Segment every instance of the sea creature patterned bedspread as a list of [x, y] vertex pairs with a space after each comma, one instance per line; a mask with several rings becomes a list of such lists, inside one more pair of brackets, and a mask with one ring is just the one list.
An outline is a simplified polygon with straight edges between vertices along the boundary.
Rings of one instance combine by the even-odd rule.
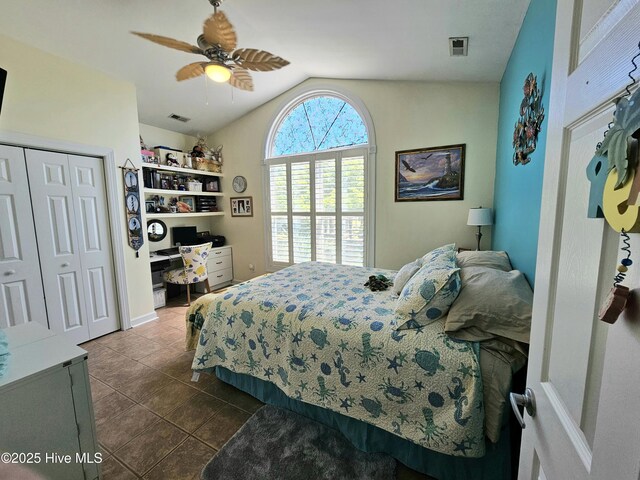
[[371, 274], [394, 274], [385, 270], [310, 262], [296, 265], [260, 279], [236, 286], [220, 294], [203, 296], [188, 310], [187, 319], [195, 334], [201, 327], [192, 369], [210, 371], [217, 366], [272, 382], [292, 398], [323, 407], [372, 424], [432, 450], [456, 456], [478, 457], [484, 454], [482, 385], [477, 343], [453, 340], [444, 333], [444, 319], [415, 330], [393, 330], [395, 296], [389, 291], [373, 293], [362, 286]]

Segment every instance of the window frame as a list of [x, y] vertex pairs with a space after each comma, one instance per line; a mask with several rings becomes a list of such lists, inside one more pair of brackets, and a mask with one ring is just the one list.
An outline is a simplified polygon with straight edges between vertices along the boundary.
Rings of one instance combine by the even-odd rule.
[[[332, 89], [315, 88], [296, 92], [285, 101], [272, 120], [270, 129], [265, 139], [263, 170], [263, 194], [265, 209], [264, 221], [265, 243], [265, 263], [267, 272], [273, 272], [294, 264], [273, 261], [271, 222], [272, 215], [286, 215], [289, 223], [289, 259], [293, 260], [293, 238], [292, 217], [297, 216], [309, 216], [311, 224], [311, 242], [312, 260], [315, 259], [316, 238], [314, 234], [317, 216], [336, 216], [336, 258], [340, 258], [342, 243], [341, 229], [343, 213], [339, 207], [341, 195], [341, 163], [336, 156], [340, 157], [363, 156], [365, 185], [364, 200], [364, 214], [355, 214], [364, 216], [364, 250], [363, 263], [365, 267], [374, 265], [375, 251], [375, 160], [376, 156], [375, 135], [370, 115], [362, 102], [352, 95]], [[357, 145], [291, 155], [271, 156], [275, 138], [281, 124], [291, 111], [305, 101], [318, 96], [332, 96], [348, 103], [359, 114], [367, 129], [368, 143]], [[317, 212], [312, 208], [309, 213], [292, 212], [291, 196], [287, 194], [287, 204], [288, 212], [271, 212], [270, 175], [269, 169], [271, 165], [287, 164], [287, 190], [291, 192], [291, 163], [310, 162], [310, 195], [315, 203], [315, 161], [336, 158], [336, 212], [332, 213]]]

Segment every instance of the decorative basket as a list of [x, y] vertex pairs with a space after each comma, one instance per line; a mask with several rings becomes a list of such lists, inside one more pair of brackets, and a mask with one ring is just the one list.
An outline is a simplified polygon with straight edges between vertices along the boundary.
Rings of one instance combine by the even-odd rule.
[[221, 173], [221, 164], [213, 160], [208, 159], [204, 158], [196, 158], [194, 163], [195, 163], [194, 167], [196, 170], [212, 172], [213, 173]]
[[187, 189], [188, 191], [197, 192], [202, 192], [202, 189], [203, 185], [201, 182], [193, 181], [191, 182], [187, 182]]

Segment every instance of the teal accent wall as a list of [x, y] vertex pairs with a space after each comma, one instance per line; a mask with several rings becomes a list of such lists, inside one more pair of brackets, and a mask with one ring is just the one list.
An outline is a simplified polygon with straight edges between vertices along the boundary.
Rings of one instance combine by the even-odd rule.
[[[532, 286], [534, 284], [537, 249], [548, 118], [556, 7], [556, 0], [531, 0], [529, 7], [500, 84], [500, 99], [494, 200], [495, 220], [492, 233], [492, 250], [505, 250], [509, 255], [514, 268], [523, 272]], [[513, 162], [513, 133], [523, 95], [522, 86], [527, 75], [532, 72], [537, 78], [545, 111], [545, 117], [538, 139], [537, 147], [528, 164], [515, 166]]]

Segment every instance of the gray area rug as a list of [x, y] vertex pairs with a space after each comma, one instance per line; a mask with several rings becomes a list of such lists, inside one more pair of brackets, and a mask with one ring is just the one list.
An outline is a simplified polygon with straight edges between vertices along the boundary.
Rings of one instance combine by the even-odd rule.
[[289, 480], [340, 480], [390, 480], [395, 478], [396, 460], [384, 454], [369, 454], [356, 449], [341, 433], [322, 424], [290, 411], [267, 405], [256, 412], [205, 466], [201, 475], [201, 480], [246, 480], [250, 479]]

